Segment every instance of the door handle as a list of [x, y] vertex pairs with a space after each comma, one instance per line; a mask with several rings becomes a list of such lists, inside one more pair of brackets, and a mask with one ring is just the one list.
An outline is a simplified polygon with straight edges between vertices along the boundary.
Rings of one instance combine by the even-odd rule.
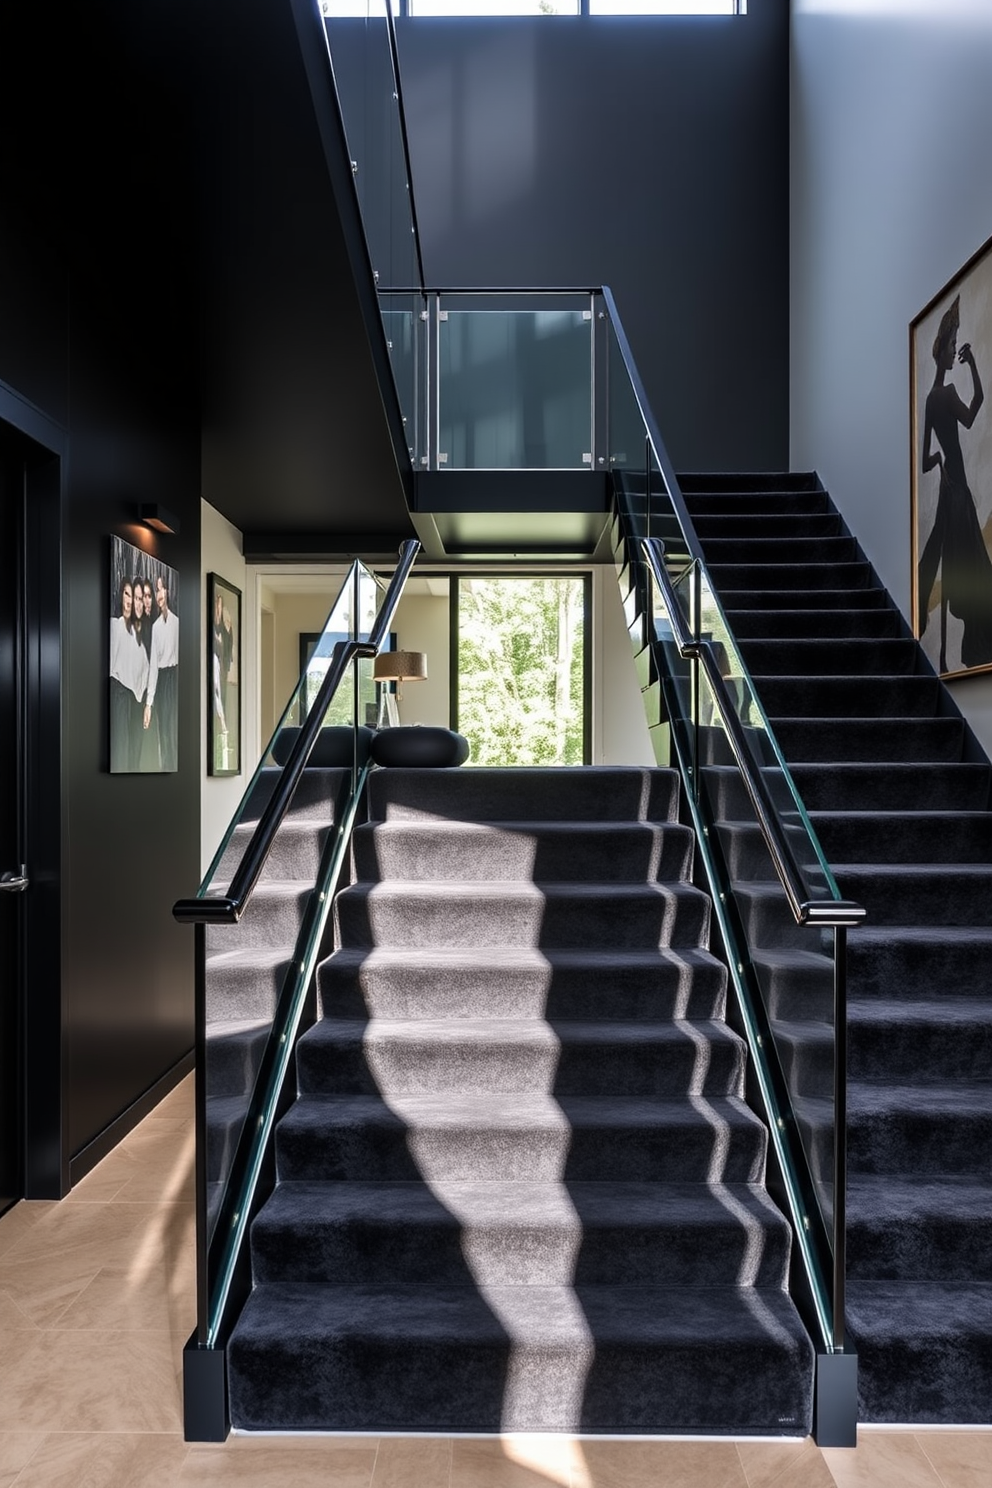
[[10, 893], [22, 893], [29, 885], [29, 879], [26, 875], [26, 867], [22, 863], [20, 873], [16, 875], [10, 871], [4, 872], [0, 878], [0, 890]]

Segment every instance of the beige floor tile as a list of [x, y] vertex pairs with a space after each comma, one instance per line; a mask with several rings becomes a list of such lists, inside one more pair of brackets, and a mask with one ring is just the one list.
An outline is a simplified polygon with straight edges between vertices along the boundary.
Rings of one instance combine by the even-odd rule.
[[800, 1442], [759, 1442], [737, 1441], [737, 1448], [746, 1476], [748, 1488], [794, 1488], [832, 1488], [833, 1479], [819, 1450], [810, 1437]]
[[668, 1440], [652, 1442], [602, 1442], [586, 1441], [582, 1443], [587, 1475], [584, 1482], [578, 1476], [574, 1480], [574, 1488], [680, 1488], [747, 1488], [747, 1481], [742, 1463], [733, 1442], [701, 1442]]
[[911, 1433], [865, 1431], [861, 1429], [856, 1449], [826, 1448], [821, 1451], [838, 1488], [941, 1488], [940, 1481], [919, 1444]]
[[25, 1431], [1, 1431], [0, 1436], [0, 1483], [6, 1488], [6, 1484], [14, 1479], [46, 1439], [46, 1433]]
[[107, 1203], [114, 1197], [127, 1180], [125, 1175], [104, 1174], [99, 1166], [77, 1183], [63, 1201], [64, 1205], [73, 1205], [83, 1203]]
[[525, 1464], [508, 1455], [504, 1444], [498, 1438], [470, 1439], [455, 1438], [451, 1443], [451, 1488], [550, 1488], [558, 1480], [548, 1476], [547, 1472]]
[[190, 1253], [175, 1270], [109, 1267], [99, 1272], [58, 1318], [57, 1329], [79, 1329], [182, 1332], [188, 1335], [195, 1323], [196, 1311], [194, 1262]]
[[916, 1432], [915, 1438], [939, 1477], [943, 1488], [987, 1488], [992, 1482], [992, 1432]]
[[371, 1483], [373, 1488], [436, 1488], [449, 1488], [451, 1472], [451, 1439], [416, 1439], [384, 1438], [379, 1441]]
[[65, 1331], [58, 1334], [60, 1411], [61, 1430], [84, 1432], [182, 1432], [182, 1421], [179, 1361], [182, 1342], [171, 1335]]
[[233, 1438], [219, 1446], [195, 1444], [191, 1446], [175, 1488], [224, 1488], [227, 1484], [234, 1488], [369, 1488], [376, 1456], [377, 1439], [293, 1438]]
[[4, 1256], [20, 1243], [25, 1236], [45, 1214], [58, 1209], [58, 1201], [26, 1201], [22, 1200], [0, 1216], [0, 1256]]
[[569, 1435], [531, 1433], [502, 1437], [503, 1452], [509, 1461], [542, 1475], [549, 1486], [558, 1484], [563, 1488], [570, 1488], [573, 1483], [585, 1483], [587, 1475], [581, 1441]]
[[179, 1434], [53, 1433], [47, 1437], [17, 1480], [17, 1488], [170, 1488], [177, 1482], [188, 1448]]
[[37, 1431], [45, 1432], [57, 1429], [60, 1425], [61, 1403], [59, 1389], [62, 1360], [59, 1352], [53, 1349], [49, 1337], [37, 1330], [13, 1330], [5, 1334], [0, 1355], [0, 1434]]
[[96, 1268], [83, 1269], [72, 1263], [65, 1262], [53, 1266], [45, 1260], [33, 1267], [26, 1265], [18, 1268], [17, 1273], [5, 1272], [3, 1279], [10, 1300], [24, 1316], [26, 1326], [42, 1329], [53, 1327], [65, 1311], [77, 1298], [97, 1273]]
[[[9, 1329], [24, 1329], [32, 1326], [31, 1320], [26, 1312], [18, 1306], [14, 1298], [8, 1292], [0, 1291], [0, 1336]], [[2, 1276], [2, 1268], [0, 1268], [0, 1276]]]

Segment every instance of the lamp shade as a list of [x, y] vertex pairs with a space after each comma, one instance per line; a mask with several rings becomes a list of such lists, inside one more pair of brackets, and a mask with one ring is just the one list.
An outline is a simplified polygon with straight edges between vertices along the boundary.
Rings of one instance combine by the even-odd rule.
[[379, 682], [394, 681], [427, 680], [427, 659], [425, 653], [409, 651], [390, 651], [380, 653], [374, 660], [374, 679]]

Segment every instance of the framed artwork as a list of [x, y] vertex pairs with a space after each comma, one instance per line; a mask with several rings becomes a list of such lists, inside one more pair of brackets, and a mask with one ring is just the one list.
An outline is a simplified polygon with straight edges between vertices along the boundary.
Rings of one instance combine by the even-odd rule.
[[207, 666], [208, 690], [207, 771], [212, 776], [234, 776], [241, 773], [241, 591], [215, 572], [207, 575]]
[[118, 537], [112, 535], [110, 561], [110, 625], [109, 680], [110, 695], [109, 768], [111, 773], [170, 773], [178, 770], [179, 577], [169, 565]]
[[912, 473], [911, 490], [913, 624], [924, 649], [941, 677], [957, 677], [992, 670], [992, 407], [984, 396], [992, 372], [992, 242], [991, 238], [910, 324]]

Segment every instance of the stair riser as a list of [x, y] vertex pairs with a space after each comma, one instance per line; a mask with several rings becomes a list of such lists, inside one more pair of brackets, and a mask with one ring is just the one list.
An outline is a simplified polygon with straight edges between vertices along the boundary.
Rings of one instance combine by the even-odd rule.
[[988, 1155], [992, 1141], [992, 1111], [959, 1114], [949, 1109], [936, 1118], [932, 1111], [874, 1114], [869, 1121], [853, 1115], [849, 1121], [848, 1138], [849, 1171], [853, 1174], [915, 1173], [921, 1176], [938, 1177], [952, 1173], [958, 1176], [986, 1177], [989, 1165]]
[[688, 1038], [655, 1043], [635, 1039], [618, 1044], [556, 1047], [551, 1039], [543, 1047], [497, 1044], [488, 1040], [486, 1045], [375, 1042], [357, 1047], [352, 1043], [301, 1042], [298, 1052], [299, 1085], [303, 1094], [442, 1094], [456, 1088], [465, 1094], [482, 1094], [490, 1091], [574, 1095], [676, 1096], [691, 1088], [705, 1094], [743, 1095], [743, 1047], [729, 1035], [698, 1045]]
[[814, 814], [813, 826], [829, 859], [839, 862], [948, 863], [979, 863], [992, 861], [992, 820], [986, 816], [973, 817], [950, 815], [941, 818], [925, 812], [917, 816], [879, 813], [852, 820], [839, 815]]
[[[714, 1352], [688, 1337], [654, 1349], [638, 1341], [627, 1346], [611, 1340], [576, 1348], [517, 1344], [495, 1341], [485, 1346], [467, 1341], [434, 1344], [414, 1336], [403, 1345], [404, 1375], [411, 1380], [445, 1383], [397, 1391], [394, 1341], [377, 1342], [361, 1336], [337, 1339], [321, 1349], [319, 1373], [315, 1375], [312, 1351], [273, 1347], [254, 1357], [240, 1339], [231, 1352], [235, 1380], [266, 1377], [280, 1382], [279, 1391], [260, 1395], [236, 1384], [231, 1395], [231, 1417], [240, 1430], [279, 1429], [283, 1395], [297, 1403], [292, 1426], [299, 1431], [477, 1433], [590, 1431], [600, 1433], [650, 1435], [704, 1433], [727, 1435], [767, 1434], [769, 1405], [762, 1391], [744, 1390], [743, 1381], [780, 1379], [772, 1409], [781, 1429], [802, 1435], [808, 1428], [810, 1394], [797, 1386], [808, 1364], [798, 1348], [787, 1364], [772, 1345], [728, 1345]], [[565, 1403], [556, 1384], [563, 1376], [576, 1382]]]
[[656, 948], [664, 944], [691, 946], [707, 944], [710, 906], [704, 896], [685, 890], [679, 893], [665, 887], [652, 896], [571, 897], [513, 899], [493, 895], [488, 904], [452, 893], [449, 897], [406, 896], [400, 890], [369, 895], [347, 891], [336, 900], [335, 909], [340, 944], [356, 947], [400, 946], [412, 949], [437, 948], [523, 947]]
[[750, 639], [842, 640], [850, 637], [869, 638], [897, 637], [899, 633], [899, 617], [897, 611], [885, 608], [843, 609], [835, 607], [828, 609], [809, 608], [790, 610], [779, 608], [736, 609], [726, 611], [730, 629], [743, 645]]
[[806, 511], [778, 513], [762, 512], [750, 512], [742, 516], [731, 512], [707, 513], [702, 511], [692, 519], [697, 535], [709, 554], [712, 550], [716, 561], [715, 545], [722, 540], [741, 539], [748, 545], [751, 541], [810, 539], [828, 539], [846, 536], [839, 513], [820, 511]]
[[[334, 820], [336, 803], [346, 779], [350, 779], [350, 773], [339, 769], [306, 768], [301, 776], [287, 814], [288, 819], [307, 819], [326, 823]], [[265, 767], [253, 788], [251, 798], [242, 814], [242, 821], [253, 824], [257, 822], [282, 775], [282, 770], [274, 767]]]
[[272, 1019], [289, 964], [288, 960], [274, 965], [260, 962], [257, 968], [248, 969], [242, 960], [227, 969], [215, 960], [212, 965], [208, 960], [206, 978], [207, 984], [206, 1005], [207, 1023], [227, 1021], [236, 1018]]
[[[331, 829], [330, 824], [321, 824], [315, 820], [307, 823], [285, 823], [276, 836], [259, 882], [264, 883], [303, 880], [314, 881], [317, 875], [324, 845]], [[224, 885], [229, 884], [242, 858], [253, 830], [253, 826], [237, 827], [217, 872], [215, 882]]]
[[604, 966], [513, 966], [507, 962], [487, 968], [413, 964], [380, 966], [369, 960], [359, 968], [351, 958], [335, 957], [321, 966], [319, 978], [323, 1013], [328, 1016], [393, 1018], [397, 1019], [490, 1016], [509, 1018], [573, 1018], [664, 1019], [672, 1016], [691, 1020], [726, 1017], [726, 971], [715, 959], [681, 963], [659, 958], [649, 965], [611, 962]]
[[852, 638], [825, 641], [819, 640], [784, 639], [780, 640], [752, 639], [741, 642], [745, 664], [752, 676], [809, 676], [811, 680], [823, 677], [856, 677], [899, 674], [912, 675], [916, 670], [917, 646], [914, 641], [897, 638]]
[[[772, 590], [793, 591], [797, 576], [796, 561], [786, 561], [748, 564], [708, 562], [711, 578], [719, 595], [741, 591], [746, 592], [750, 601], [757, 591]], [[840, 563], [818, 562], [814, 559], [802, 562], [802, 578], [808, 590], [864, 590], [873, 586], [874, 580], [868, 562], [844, 562]]]
[[536, 769], [383, 770], [374, 772], [369, 781], [369, 817], [373, 820], [421, 820], [497, 822], [516, 821], [676, 821], [678, 812], [678, 775], [672, 771], [602, 768], [556, 769], [554, 790], [549, 790], [546, 773]]
[[888, 874], [883, 871], [861, 872], [858, 865], [844, 865], [836, 870], [838, 884], [845, 896], [865, 905], [869, 924], [876, 926], [959, 926], [992, 927], [992, 867], [976, 866], [972, 873], [956, 872], [953, 864], [900, 873], [897, 868]]
[[232, 951], [260, 950], [268, 951], [284, 947], [288, 954], [295, 945], [311, 886], [277, 892], [263, 886], [256, 891], [240, 923], [236, 925], [212, 925], [206, 929], [206, 948], [208, 957]]
[[279, 1177], [291, 1181], [418, 1179], [427, 1174], [440, 1181], [470, 1180], [481, 1173], [491, 1180], [568, 1181], [706, 1181], [710, 1173], [718, 1170], [724, 1182], [760, 1182], [764, 1176], [765, 1132], [755, 1124], [734, 1127], [715, 1144], [712, 1127], [648, 1128], [615, 1124], [603, 1129], [443, 1130], [409, 1130], [399, 1121], [390, 1123], [385, 1117], [377, 1126], [359, 1125], [349, 1129], [301, 1133], [284, 1122], [277, 1135]]
[[890, 677], [885, 675], [842, 677], [770, 676], [751, 673], [755, 690], [766, 716], [773, 721], [779, 717], [841, 719], [851, 716], [866, 718], [933, 718], [937, 712], [938, 686], [936, 679], [923, 676]]
[[459, 1285], [473, 1280], [492, 1285], [737, 1285], [739, 1277], [758, 1285], [784, 1287], [788, 1277], [790, 1238], [786, 1224], [771, 1224], [763, 1217], [764, 1234], [756, 1258], [746, 1230], [730, 1221], [668, 1224], [660, 1214], [654, 1223], [638, 1226], [618, 1219], [614, 1225], [576, 1225], [569, 1229], [532, 1222], [524, 1226], [462, 1225], [454, 1215], [440, 1214], [428, 1221], [418, 1216], [415, 1223], [380, 1224], [359, 1218], [302, 1232], [295, 1226], [257, 1228], [253, 1237], [254, 1278], [257, 1282], [298, 1282], [373, 1283], [385, 1276], [405, 1284]]
[[977, 1275], [992, 1276], [992, 1230], [987, 1215], [961, 1218], [949, 1213], [930, 1210], [910, 1217], [885, 1215], [874, 1222], [849, 1216], [847, 1251], [848, 1280], [880, 1281], [900, 1279], [933, 1283], [968, 1282]]
[[393, 823], [364, 827], [354, 837], [355, 876], [364, 880], [396, 878], [443, 881], [523, 881], [548, 882], [595, 881], [626, 882], [686, 879], [692, 872], [693, 834], [679, 826], [606, 829], [595, 833], [510, 826], [466, 831], [449, 827]]
[[209, 1026], [206, 1047], [206, 1078], [211, 1095], [232, 1095], [251, 1093], [268, 1036], [268, 1027], [249, 1031], [234, 1031], [223, 1034], [211, 1033]]
[[859, 556], [856, 540], [848, 536], [810, 537], [795, 536], [779, 537], [768, 535], [745, 539], [739, 536], [704, 540], [707, 564], [717, 575], [727, 568], [779, 566], [792, 568], [792, 575], [783, 575], [790, 584], [794, 582], [796, 569], [831, 565], [841, 571], [858, 564]]
[[772, 727], [787, 762], [815, 763], [888, 761], [899, 762], [954, 763], [961, 761], [964, 736], [963, 724], [959, 720], [938, 718], [854, 720], [800, 720], [777, 718], [772, 721]]

